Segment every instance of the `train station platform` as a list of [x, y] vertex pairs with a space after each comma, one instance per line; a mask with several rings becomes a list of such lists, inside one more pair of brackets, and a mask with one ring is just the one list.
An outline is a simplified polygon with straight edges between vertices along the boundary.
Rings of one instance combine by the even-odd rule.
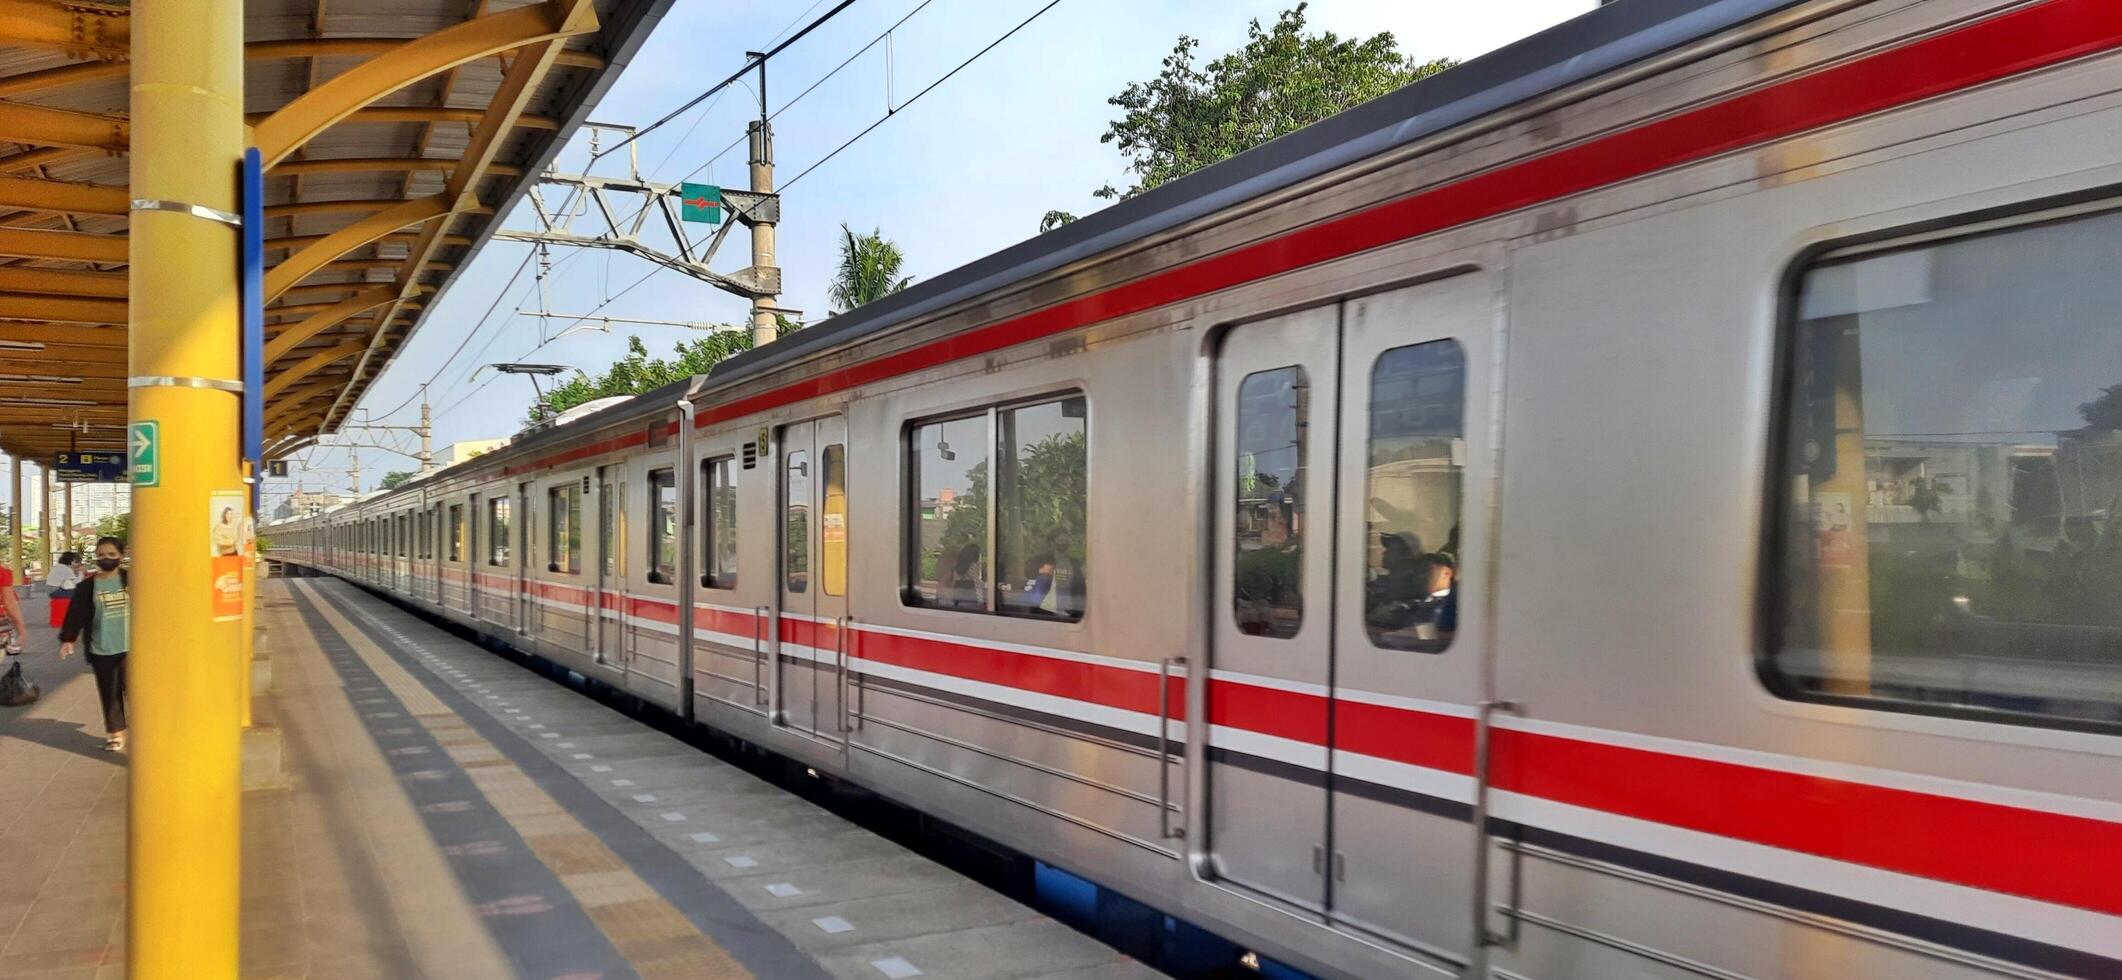
[[[260, 647], [271, 677], [256, 693], [257, 749], [246, 746], [242, 962], [245, 977], [826, 978], [1132, 978], [1158, 975], [1108, 946], [689, 743], [342, 582], [307, 578], [267, 580], [259, 594]], [[0, 977], [30, 980], [124, 976], [126, 755], [105, 751], [94, 683], [81, 657], [60, 662], [51, 630], [33, 630], [24, 666], [46, 689], [39, 703], [0, 712]], [[30, 618], [42, 620], [42, 597], [23, 601]]]

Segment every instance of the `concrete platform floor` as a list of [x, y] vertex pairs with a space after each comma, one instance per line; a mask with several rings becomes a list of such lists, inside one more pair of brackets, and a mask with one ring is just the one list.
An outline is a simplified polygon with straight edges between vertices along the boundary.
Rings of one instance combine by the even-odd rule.
[[[243, 974], [248, 977], [824, 978], [1139, 978], [1157, 974], [1101, 944], [807, 802], [341, 583], [307, 579], [264, 583], [259, 610], [274, 681], [255, 701], [258, 724], [279, 734], [279, 753], [258, 753], [244, 804]], [[35, 706], [0, 710], [0, 977], [46, 980], [124, 976], [125, 756], [105, 752], [93, 681], [80, 657], [58, 662], [51, 630], [33, 630], [24, 665], [47, 691]], [[41, 620], [42, 599], [28, 599], [24, 611]]]

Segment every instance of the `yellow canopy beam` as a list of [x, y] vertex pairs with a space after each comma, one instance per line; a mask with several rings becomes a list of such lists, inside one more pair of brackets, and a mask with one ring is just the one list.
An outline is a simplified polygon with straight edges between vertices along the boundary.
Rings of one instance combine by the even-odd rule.
[[31, 170], [35, 168], [68, 161], [89, 155], [92, 151], [61, 147], [47, 147], [14, 154], [0, 159], [0, 173], [10, 174]]
[[0, 44], [55, 49], [75, 59], [122, 59], [129, 56], [131, 18], [128, 8], [81, 2], [58, 3], [47, 0], [0, 0]]
[[587, 27], [571, 30], [565, 7], [551, 1], [479, 17], [406, 43], [386, 53], [376, 55], [307, 92], [254, 127], [253, 140], [269, 167], [284, 159], [315, 136], [356, 111], [401, 88], [449, 68], [542, 40], [593, 31], [596, 25], [592, 16]]
[[0, 292], [0, 318], [86, 324], [126, 322], [128, 314], [126, 299], [102, 299], [8, 292]]
[[[324, 57], [367, 57], [388, 51], [405, 42], [394, 38], [332, 38], [252, 42], [245, 47], [245, 60], [254, 61]], [[62, 66], [0, 79], [0, 98], [11, 98], [18, 95], [127, 76], [131, 66], [124, 60], [130, 52], [120, 50], [115, 56], [119, 60]], [[605, 67], [605, 60], [590, 52], [568, 51], [560, 55], [559, 64], [594, 69]]]
[[352, 342], [343, 344], [312, 354], [266, 381], [265, 397], [270, 400], [296, 382], [305, 378], [328, 365], [360, 353], [367, 348], [365, 343]]
[[128, 342], [128, 333], [123, 327], [113, 328], [37, 323], [0, 322], [0, 341], [23, 343], [63, 344], [82, 346], [108, 346], [124, 349]]
[[121, 274], [96, 273], [38, 268], [0, 267], [0, 291], [123, 300], [128, 296], [127, 277]]
[[366, 289], [283, 329], [266, 343], [263, 351], [265, 363], [271, 364], [300, 344], [354, 316], [371, 311], [397, 299], [400, 289], [394, 284], [385, 284]]
[[71, 214], [127, 215], [129, 198], [126, 188], [113, 186], [0, 176], [0, 208]]
[[[284, 160], [271, 171], [272, 176], [301, 175], [326, 173], [373, 172], [451, 171], [458, 166], [458, 158], [427, 157], [420, 158], [362, 157], [357, 158], [293, 159]], [[520, 168], [499, 164], [488, 167], [489, 175], [517, 176], [521, 173]]]
[[460, 202], [451, 200], [445, 195], [437, 194], [408, 201], [361, 219], [304, 247], [270, 269], [265, 276], [265, 302], [270, 303], [289, 288], [336, 259], [411, 225], [423, 223], [451, 214]]
[[[294, 217], [307, 215], [341, 213], [372, 213], [399, 203], [398, 198], [321, 201], [310, 201], [288, 204], [267, 206], [264, 210], [265, 217], [270, 218]], [[459, 213], [490, 214], [493, 210], [480, 203], [457, 209]]]
[[128, 262], [128, 246], [126, 237], [65, 231], [0, 227], [0, 256], [19, 258], [119, 264]]
[[[429, 124], [444, 123], [475, 124], [484, 116], [484, 110], [470, 108], [381, 106], [361, 108], [341, 117], [334, 125], [363, 124]], [[558, 128], [558, 121], [544, 116], [525, 116], [517, 122], [523, 128], [554, 130]], [[256, 113], [246, 118], [254, 125], [260, 124], [270, 117], [265, 113]], [[280, 164], [275, 164], [273, 172], [278, 174]]]
[[[568, 36], [594, 31], [597, 25], [594, 7], [588, 0], [548, 0], [547, 7], [557, 18], [555, 36], [524, 48], [508, 66], [481, 123], [475, 128], [445, 186], [445, 194], [475, 196], [479, 184], [511, 130], [529, 104], [544, 76], [555, 64]], [[445, 242], [445, 225], [427, 227], [396, 277], [401, 282], [415, 282]], [[378, 340], [386, 337], [407, 305], [402, 301], [378, 316], [374, 337]], [[371, 355], [365, 354], [352, 370], [357, 381], [367, 371]], [[331, 408], [332, 416], [348, 401], [344, 392]]]
[[131, 126], [126, 118], [0, 100], [0, 140], [45, 147], [62, 147], [124, 153], [129, 143]]
[[[305, 404], [320, 395], [331, 392], [347, 382], [346, 376], [336, 375], [299, 386], [285, 392], [266, 406], [266, 420], [269, 426], [275, 423], [298, 417]], [[324, 410], [320, 407], [316, 410], [322, 415]]]

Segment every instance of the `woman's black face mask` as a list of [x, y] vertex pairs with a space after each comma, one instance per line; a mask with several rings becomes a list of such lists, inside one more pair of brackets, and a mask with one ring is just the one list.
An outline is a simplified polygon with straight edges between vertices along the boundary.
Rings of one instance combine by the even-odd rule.
[[98, 558], [97, 563], [98, 567], [103, 571], [113, 571], [118, 569], [122, 562], [122, 558]]

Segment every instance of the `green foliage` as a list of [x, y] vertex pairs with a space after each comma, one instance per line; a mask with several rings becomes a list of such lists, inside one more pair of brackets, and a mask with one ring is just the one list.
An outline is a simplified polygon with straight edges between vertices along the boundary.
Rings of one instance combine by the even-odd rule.
[[97, 536], [111, 536], [130, 543], [129, 531], [130, 513], [126, 512], [103, 518], [97, 524]]
[[1049, 210], [1041, 219], [1038, 230], [1041, 235], [1077, 220], [1077, 216], [1069, 212], [1058, 210]]
[[[1011, 581], [1026, 574], [1026, 565], [1048, 555], [1050, 536], [1057, 530], [1065, 533], [1069, 542], [1064, 557], [1081, 568], [1085, 555], [1085, 482], [1087, 471], [1087, 444], [1081, 431], [1055, 434], [1022, 449], [1002, 487], [998, 506], [1007, 520], [996, 527], [1001, 562], [996, 571], [997, 581]], [[973, 489], [977, 499], [985, 500], [985, 467], [975, 467], [982, 471]]]
[[536, 423], [579, 405], [605, 397], [643, 393], [678, 380], [703, 374], [722, 360], [751, 348], [753, 342], [748, 330], [715, 331], [703, 337], [674, 346], [674, 358], [651, 358], [646, 344], [637, 336], [628, 337], [628, 354], [599, 375], [592, 376], [579, 370], [568, 380], [549, 390], [543, 406], [533, 405], [526, 421]]
[[1100, 139], [1119, 148], [1136, 183], [1122, 191], [1109, 185], [1095, 192], [1101, 198], [1129, 198], [1452, 66], [1451, 58], [1420, 63], [1402, 53], [1389, 31], [1360, 41], [1331, 33], [1305, 34], [1305, 3], [1299, 3], [1266, 29], [1254, 19], [1246, 47], [1199, 67], [1195, 62], [1199, 40], [1182, 34], [1156, 79], [1131, 84], [1108, 102], [1124, 111]]
[[1266, 618], [1266, 610], [1283, 608], [1295, 604], [1299, 597], [1301, 547], [1295, 544], [1259, 547], [1244, 551], [1235, 559], [1233, 571], [1233, 597], [1239, 605], [1260, 610], [1262, 619]]
[[909, 287], [912, 276], [899, 276], [905, 258], [896, 243], [883, 238], [879, 229], [860, 236], [843, 224], [840, 264], [828, 296], [840, 314]]
[[379, 485], [380, 489], [387, 490], [394, 489], [402, 485], [414, 475], [411, 471], [393, 471], [386, 474], [382, 479]]

